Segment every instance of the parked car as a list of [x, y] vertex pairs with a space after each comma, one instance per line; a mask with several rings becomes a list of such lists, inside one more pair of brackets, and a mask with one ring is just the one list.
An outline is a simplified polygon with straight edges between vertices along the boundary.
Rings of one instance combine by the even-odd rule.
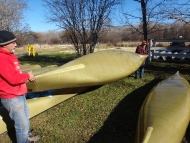
[[[190, 50], [183, 50], [183, 51], [178, 54], [189, 54], [190, 52]], [[180, 58], [183, 60], [188, 58], [182, 57]]]
[[169, 46], [181, 47], [185, 47], [185, 42], [173, 42], [169, 44], [171, 45]]
[[[177, 50], [170, 51], [172, 50], [154, 50], [154, 53], [158, 53], [161, 55], [159, 56], [154, 56], [154, 59], [160, 59], [164, 60], [171, 59], [179, 59], [183, 60], [186, 59], [190, 59], [190, 58], [180, 57], [168, 56], [170, 55], [166, 56], [162, 56], [162, 54], [190, 54], [190, 50], [182, 50], [179, 52], [175, 51]], [[152, 52], [150, 52], [150, 56], [152, 56]]]
[[[155, 50], [154, 53], [166, 54], [170, 54], [173, 53], [169, 50]], [[160, 59], [165, 60], [169, 57], [165, 56], [160, 56], [162, 55], [159, 56], [155, 56], [154, 59]]]
[[[176, 50], [172, 52], [174, 53], [172, 54], [190, 54], [190, 50], [182, 50], [178, 52]], [[171, 58], [174, 59], [179, 59], [183, 60], [187, 58], [184, 57], [175, 57], [177, 58], [173, 57]]]
[[[158, 56], [154, 56], [154, 59], [158, 59], [160, 57]], [[160, 52], [156, 50], [152, 50], [155, 52], [153, 53], [158, 53]], [[152, 51], [150, 51], [150, 57], [152, 57]]]

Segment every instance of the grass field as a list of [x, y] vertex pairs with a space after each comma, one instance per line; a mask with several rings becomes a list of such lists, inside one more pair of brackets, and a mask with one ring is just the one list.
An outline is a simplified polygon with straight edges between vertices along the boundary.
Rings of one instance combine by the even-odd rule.
[[[34, 135], [39, 134], [43, 137], [40, 143], [132, 143], [134, 142], [136, 126], [139, 110], [144, 100], [151, 89], [161, 81], [177, 72], [177, 71], [190, 82], [190, 61], [184, 60], [170, 60], [166, 61], [159, 60], [150, 62], [148, 66], [145, 69], [145, 77], [142, 79], [135, 79], [133, 74], [121, 80], [105, 85], [93, 87], [86, 91], [67, 100], [31, 119], [31, 126]], [[61, 65], [76, 58], [71, 54], [63, 54], [40, 54], [35, 57], [26, 57], [20, 58], [21, 63], [39, 64], [42, 66], [53, 64]], [[0, 143], [9, 143], [15, 139], [14, 134], [14, 130], [11, 130], [7, 133], [0, 135]], [[190, 143], [190, 127], [188, 127], [185, 139], [187, 143]]]

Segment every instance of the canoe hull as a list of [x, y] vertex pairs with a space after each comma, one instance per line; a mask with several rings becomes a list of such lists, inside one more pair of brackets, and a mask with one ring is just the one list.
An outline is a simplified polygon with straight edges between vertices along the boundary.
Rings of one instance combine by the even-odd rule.
[[33, 75], [36, 75], [34, 76], [39, 75], [41, 74], [52, 70], [58, 68], [58, 66], [56, 65], [50, 65], [45, 67], [44, 67], [32, 70]]
[[[189, 84], [184, 78], [180, 76], [178, 72], [176, 74], [158, 84], [157, 86], [153, 88], [149, 95], [148, 95], [141, 108], [139, 115], [135, 142], [138, 143], [169, 143], [167, 142], [176, 143], [180, 143], [182, 140], [184, 136], [189, 123], [190, 117], [190, 88]], [[152, 129], [151, 131], [149, 130]]]
[[24, 71], [29, 71], [34, 70], [42, 67], [39, 65], [27, 65], [25, 66], [21, 66], [21, 71], [26, 72]]
[[89, 86], [100, 85], [112, 82], [123, 78], [131, 74], [136, 71], [145, 60], [148, 56], [141, 56], [137, 54], [131, 52], [119, 50], [103, 50], [105, 51], [96, 52], [82, 57], [72, 61], [52, 71], [36, 76], [37, 79], [36, 82], [28, 82], [27, 85], [29, 91], [32, 92], [47, 90], [58, 89], [63, 88], [76, 87]]
[[[80, 87], [78, 88], [73, 88], [63, 89], [57, 90], [53, 92], [53, 96], [51, 97], [41, 97], [34, 99], [27, 99], [27, 103], [29, 108], [30, 114], [30, 118], [31, 118], [41, 113], [58, 104], [84, 91], [90, 87]], [[9, 115], [5, 108], [2, 105], [0, 108], [0, 134], [1, 134], [7, 131], [7, 129], [9, 129], [13, 127], [14, 126], [14, 122], [10, 119]]]

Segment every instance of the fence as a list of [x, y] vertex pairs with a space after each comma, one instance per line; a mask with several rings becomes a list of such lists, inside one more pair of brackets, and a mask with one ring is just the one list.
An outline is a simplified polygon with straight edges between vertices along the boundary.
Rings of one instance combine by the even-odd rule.
[[[182, 53], [175, 53], [171, 51], [178, 51], [189, 50], [190, 52], [190, 46], [186, 46], [182, 45], [180, 47], [180, 43], [179, 46], [172, 46], [170, 45], [166, 47], [156, 47], [156, 42], [175, 42], [177, 43], [190, 42], [190, 39], [175, 39], [171, 40], [170, 38], [170, 40], [162, 39], [150, 39], [148, 40], [149, 46], [149, 61], [156, 59], [158, 57], [165, 57], [165, 59], [163, 58], [165, 61], [166, 57], [175, 58], [179, 58], [183, 59], [186, 58], [190, 58], [190, 53], [188, 54], [187, 52], [186, 54]], [[157, 51], [162, 51], [160, 50], [165, 51], [169, 51], [171, 52], [160, 53], [160, 52], [158, 53]]]

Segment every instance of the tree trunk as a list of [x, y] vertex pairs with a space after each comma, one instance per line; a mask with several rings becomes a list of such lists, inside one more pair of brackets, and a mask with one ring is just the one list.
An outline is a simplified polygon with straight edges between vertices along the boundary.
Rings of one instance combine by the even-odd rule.
[[93, 45], [90, 45], [90, 53], [93, 53], [95, 48], [95, 47], [94, 43]]
[[147, 37], [148, 34], [147, 29], [147, 18], [146, 17], [147, 13], [146, 8], [146, 4], [144, 0], [141, 0], [141, 7], [143, 19], [143, 31], [144, 35], [143, 33], [144, 39], [145, 40], [147, 41], [148, 38]]

